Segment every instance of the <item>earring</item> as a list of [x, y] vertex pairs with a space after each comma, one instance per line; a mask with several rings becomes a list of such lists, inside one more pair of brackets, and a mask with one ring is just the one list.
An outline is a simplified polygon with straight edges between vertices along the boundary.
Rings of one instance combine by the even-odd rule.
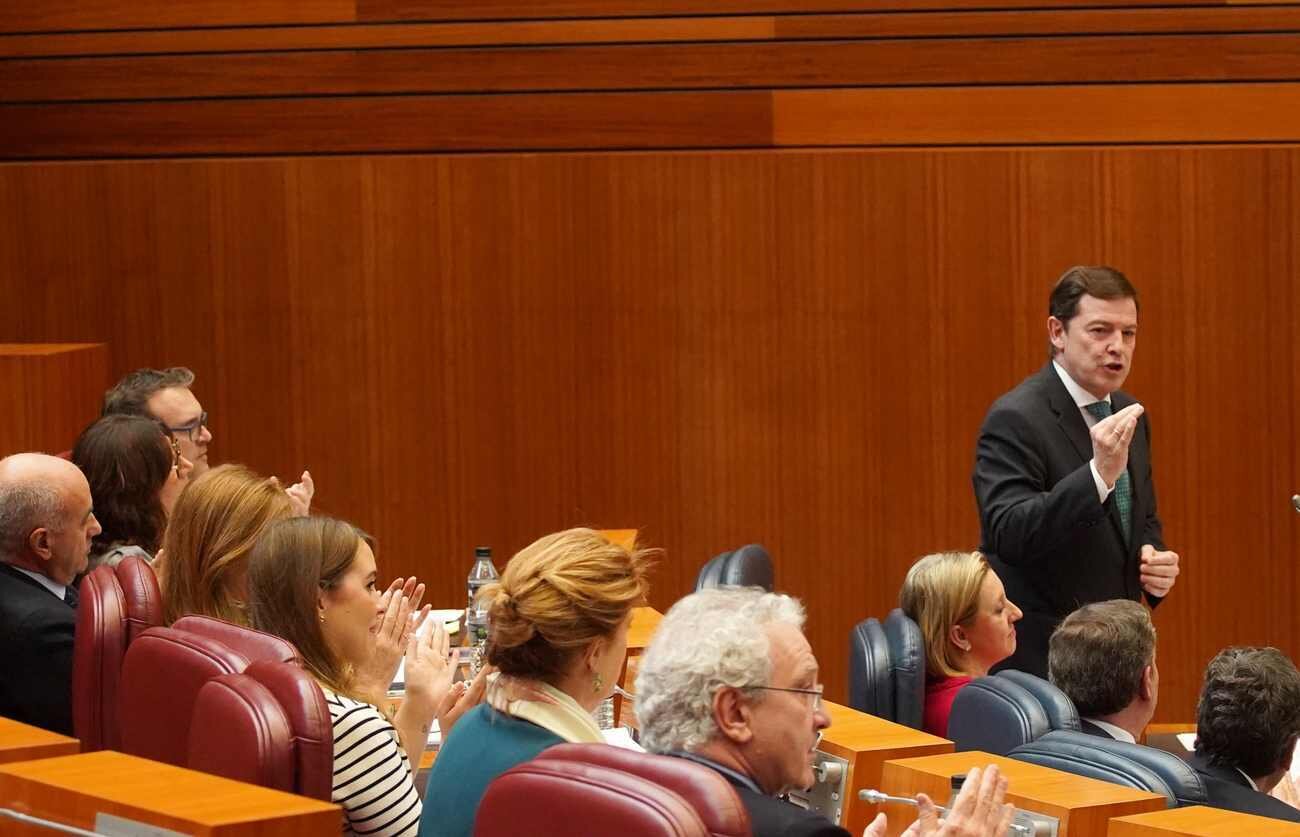
[[602, 675], [600, 673], [596, 673], [594, 678], [593, 687], [593, 691], [596, 693], [602, 692], [604, 684]]
[[322, 624], [326, 622], [326, 618], [323, 612], [319, 614], [319, 620]]

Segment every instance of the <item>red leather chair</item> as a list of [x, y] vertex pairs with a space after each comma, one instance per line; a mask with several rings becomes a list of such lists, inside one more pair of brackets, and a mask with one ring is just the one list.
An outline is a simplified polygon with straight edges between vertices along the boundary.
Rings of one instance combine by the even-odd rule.
[[590, 764], [635, 774], [677, 794], [693, 807], [711, 837], [748, 837], [751, 832], [749, 816], [735, 791], [723, 777], [704, 766], [679, 758], [641, 753], [622, 748], [597, 744], [564, 744], [545, 749], [535, 760], [550, 760]]
[[174, 629], [204, 636], [222, 643], [244, 656], [250, 661], [276, 661], [302, 666], [302, 658], [293, 644], [275, 635], [231, 623], [217, 618], [198, 615], [189, 615], [179, 619], [170, 626]]
[[310, 675], [298, 665], [283, 662], [261, 661], [251, 663], [244, 673], [220, 675], [206, 682], [199, 690], [192, 715], [188, 745], [188, 764], [191, 768], [267, 787], [331, 801], [333, 762], [332, 723], [324, 695]]
[[624, 771], [587, 763], [535, 759], [517, 766], [499, 776], [489, 786], [476, 811], [474, 837], [514, 837], [520, 833], [521, 823], [526, 822], [529, 837], [571, 837], [575, 823], [581, 822], [583, 834], [616, 834], [622, 837], [707, 837], [708, 832], [699, 815], [681, 796], [646, 779]]
[[74, 729], [84, 751], [120, 748], [119, 715], [120, 676], [128, 647], [147, 629], [162, 624], [162, 600], [157, 580], [149, 563], [138, 556], [127, 556], [116, 567], [100, 566], [83, 578], [80, 586], [74, 649], [72, 696]]

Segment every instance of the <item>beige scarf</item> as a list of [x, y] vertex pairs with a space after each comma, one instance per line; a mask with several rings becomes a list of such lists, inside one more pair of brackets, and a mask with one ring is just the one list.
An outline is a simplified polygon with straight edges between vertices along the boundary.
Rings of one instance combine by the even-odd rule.
[[570, 743], [604, 743], [604, 738], [592, 715], [586, 711], [568, 694], [545, 683], [496, 675], [488, 687], [487, 701], [492, 707], [508, 715], [528, 721], [542, 727]]

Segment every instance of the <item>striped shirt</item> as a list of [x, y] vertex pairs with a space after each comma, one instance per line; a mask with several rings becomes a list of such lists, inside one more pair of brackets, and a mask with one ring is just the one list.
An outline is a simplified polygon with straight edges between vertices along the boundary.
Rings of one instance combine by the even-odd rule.
[[346, 815], [345, 834], [391, 837], [417, 834], [422, 808], [415, 788], [408, 758], [392, 725], [369, 703], [359, 702], [323, 689], [332, 719], [334, 763], [332, 801], [343, 807]]

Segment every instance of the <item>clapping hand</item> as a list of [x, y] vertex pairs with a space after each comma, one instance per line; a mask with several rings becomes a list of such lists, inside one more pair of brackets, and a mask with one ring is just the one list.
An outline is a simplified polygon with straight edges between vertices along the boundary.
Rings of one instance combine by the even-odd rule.
[[449, 654], [449, 638], [443, 626], [435, 622], [428, 630], [410, 633], [405, 656], [406, 703], [423, 708], [431, 718], [451, 706], [452, 680], [456, 666]]
[[[918, 819], [903, 833], [903, 837], [1003, 837], [1013, 819], [1014, 807], [1003, 802], [1008, 784], [995, 764], [983, 769], [975, 768], [969, 772], [953, 806], [943, 820], [939, 820], [937, 807], [926, 794], [917, 794]], [[887, 831], [886, 817], [882, 812], [864, 831], [864, 837], [884, 837]]]
[[309, 516], [311, 502], [314, 495], [314, 482], [309, 471], [304, 470], [299, 481], [285, 490], [290, 499], [293, 515], [301, 517]]
[[358, 669], [356, 677], [358, 689], [364, 695], [381, 696], [386, 692], [408, 647], [408, 639], [414, 632], [414, 625], [422, 621], [429, 612], [427, 605], [413, 621], [410, 614], [418, 609], [426, 587], [415, 578], [396, 578], [381, 598], [379, 606], [384, 615], [374, 639], [374, 647], [366, 664]]
[[1107, 486], [1113, 487], [1127, 467], [1129, 447], [1135, 432], [1138, 420], [1144, 411], [1143, 405], [1133, 404], [1097, 422], [1090, 431], [1093, 449], [1093, 461], [1099, 475]]

